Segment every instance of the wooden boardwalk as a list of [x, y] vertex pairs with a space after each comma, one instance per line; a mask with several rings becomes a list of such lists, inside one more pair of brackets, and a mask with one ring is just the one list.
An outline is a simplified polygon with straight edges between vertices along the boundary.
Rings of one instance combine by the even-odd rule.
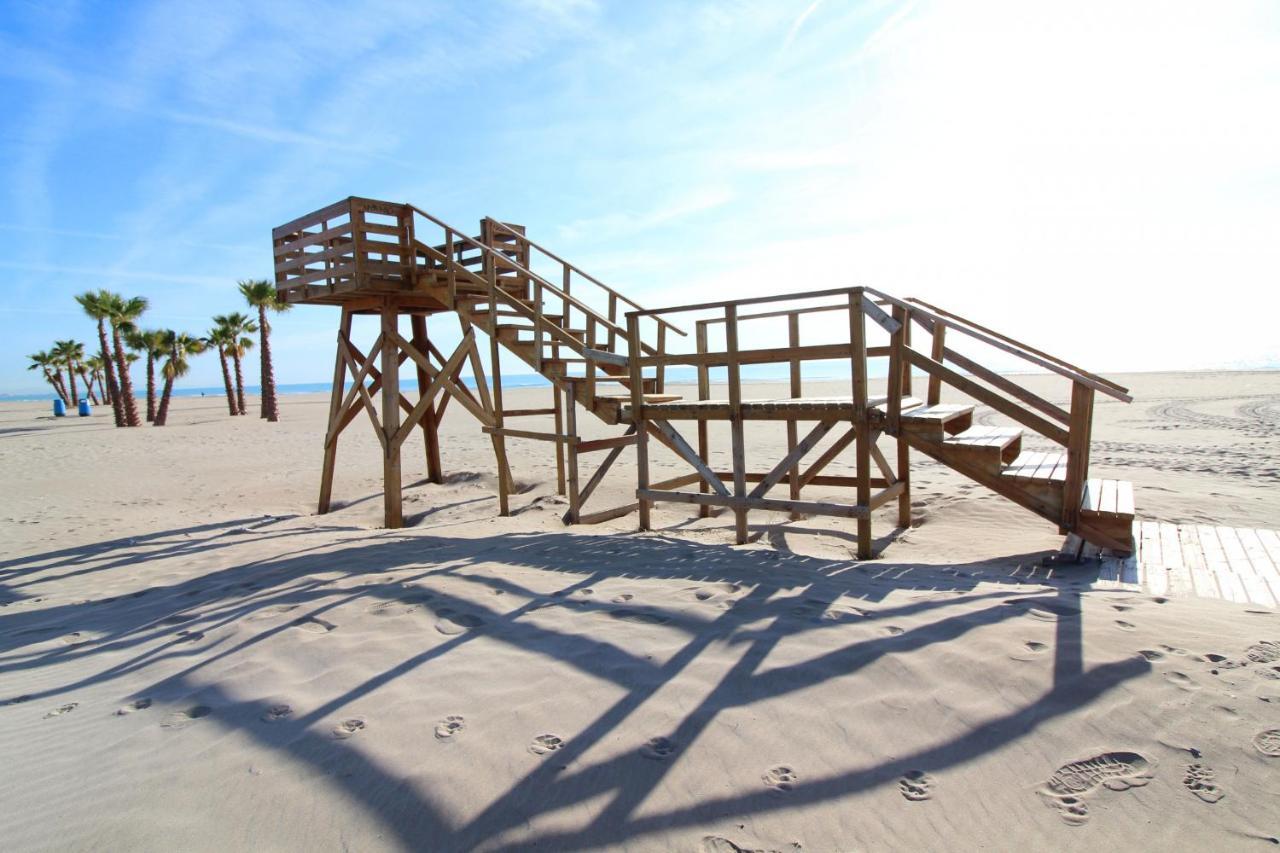
[[1179, 524], [1136, 520], [1133, 527], [1135, 552], [1127, 557], [1102, 556], [1098, 585], [1139, 588], [1156, 595], [1215, 598], [1273, 608], [1280, 607], [1280, 532], [1265, 529], [1237, 528], [1202, 524]]

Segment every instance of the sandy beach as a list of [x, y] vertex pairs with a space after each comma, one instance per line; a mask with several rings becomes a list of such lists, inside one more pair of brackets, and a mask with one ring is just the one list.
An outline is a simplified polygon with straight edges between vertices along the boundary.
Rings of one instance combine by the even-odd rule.
[[[550, 445], [511, 440], [517, 493], [511, 517], [498, 517], [492, 449], [474, 420], [454, 406], [441, 427], [446, 484], [427, 484], [421, 441], [405, 444], [405, 529], [382, 530], [380, 444], [362, 419], [342, 435], [332, 513], [314, 515], [328, 400], [323, 394], [284, 397], [280, 424], [228, 416], [220, 398], [175, 398], [167, 428], [114, 429], [109, 413], [53, 420], [45, 404], [0, 405], [0, 846], [10, 850], [905, 850], [1269, 849], [1280, 841], [1280, 610], [1266, 606], [1097, 583], [1098, 564], [1058, 565], [1058, 529], [929, 459], [914, 460], [912, 528], [895, 532], [889, 507], [876, 514], [877, 559], [857, 563], [849, 523], [752, 512], [753, 543], [734, 547], [731, 516], [700, 519], [685, 505], [658, 505], [652, 533], [635, 533], [635, 515], [594, 526], [564, 527]], [[1280, 372], [1115, 375], [1136, 401], [1097, 403], [1092, 472], [1132, 481], [1141, 519], [1268, 530], [1280, 527]], [[593, 510], [632, 501], [636, 468], [627, 452], [592, 499]], [[774, 460], [786, 443], [781, 424], [750, 423], [747, 446]], [[548, 390], [509, 390], [508, 407], [547, 405]], [[654, 478], [687, 472], [669, 453], [655, 452]], [[621, 432], [581, 417], [588, 438]], [[982, 408], [979, 423], [1005, 423]]]

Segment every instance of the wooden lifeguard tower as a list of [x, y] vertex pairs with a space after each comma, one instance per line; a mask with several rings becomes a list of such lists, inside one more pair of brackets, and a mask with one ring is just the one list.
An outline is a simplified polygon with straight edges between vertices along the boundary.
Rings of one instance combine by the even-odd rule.
[[[508, 514], [512, 478], [504, 440], [514, 438], [548, 441], [555, 446], [559, 492], [569, 497], [565, 523], [592, 523], [638, 511], [640, 527], [647, 530], [654, 502], [694, 503], [704, 516], [721, 507], [734, 512], [737, 541], [748, 539], [747, 515], [752, 508], [844, 517], [856, 521], [859, 558], [872, 556], [871, 514], [896, 501], [898, 525], [910, 523], [910, 453], [920, 451], [1088, 542], [1122, 552], [1131, 548], [1133, 492], [1128, 482], [1088, 478], [1093, 406], [1097, 393], [1128, 403], [1127, 389], [993, 330], [916, 299], [902, 300], [868, 287], [845, 287], [648, 310], [527, 237], [523, 228], [486, 217], [471, 236], [413, 206], [352, 197], [273, 229], [276, 283], [283, 301], [341, 307], [329, 423], [324, 445], [319, 512], [328, 512], [339, 434], [365, 410], [383, 447], [385, 523], [401, 526], [401, 445], [416, 428], [423, 434], [429, 479], [442, 481], [438, 424], [451, 400], [477, 419], [494, 444], [501, 514]], [[504, 409], [499, 351], [505, 348], [546, 379], [552, 387], [552, 406], [522, 410]], [[635, 503], [587, 514], [582, 508], [620, 454], [635, 447], [638, 478]], [[748, 471], [744, 422], [757, 420], [785, 423], [788, 453], [765, 471]], [[982, 363], [976, 348], [1068, 381], [1066, 408]], [[805, 393], [802, 366], [808, 361], [848, 370], [849, 396], [819, 397]], [[785, 365], [787, 396], [743, 399], [743, 366]], [[661, 443], [692, 469], [688, 475], [651, 483], [648, 460], [650, 439]], [[428, 338], [426, 317], [448, 311], [457, 315], [462, 338], [447, 356]], [[709, 424], [727, 423], [732, 447], [730, 471], [712, 468]], [[351, 341], [352, 318], [362, 313], [380, 316], [379, 332], [366, 354]], [[576, 428], [579, 409], [624, 430], [614, 437], [583, 440]], [[697, 399], [667, 392], [666, 374], [674, 366], [694, 369]], [[802, 490], [809, 487], [850, 488], [854, 501], [804, 500]], [[411, 401], [398, 381], [401, 364], [413, 361], [419, 396]], [[852, 475], [822, 473], [850, 447], [854, 462]], [[550, 416], [551, 429], [511, 428], [508, 419]], [[604, 459], [585, 484], [579, 477], [581, 459], [600, 452]], [[688, 333], [673, 321], [680, 316], [694, 329], [693, 349], [673, 345]], [[712, 372], [723, 373], [724, 397], [712, 398]], [[488, 378], [477, 335], [488, 338]], [[913, 326], [928, 340], [928, 350], [913, 345]], [[914, 378], [927, 382], [923, 399], [913, 396]], [[676, 426], [684, 421], [697, 431], [693, 443]], [[892, 464], [879, 446], [882, 438], [894, 444]], [[884, 376], [884, 394], [869, 391], [876, 376]], [[976, 423], [991, 416], [1018, 426]], [[409, 316], [409, 338], [401, 334], [400, 317]], [[942, 403], [943, 388], [964, 401]], [[474, 391], [460, 376], [470, 367]], [[1045, 450], [1022, 446], [1027, 436]]]

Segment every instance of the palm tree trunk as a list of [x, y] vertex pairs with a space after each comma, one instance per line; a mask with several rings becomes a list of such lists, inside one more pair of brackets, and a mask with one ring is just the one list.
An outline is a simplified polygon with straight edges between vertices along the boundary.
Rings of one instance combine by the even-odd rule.
[[[167, 417], [172, 389], [175, 378], [172, 371], [165, 371], [165, 380], [158, 410], [154, 422], [154, 426], [164, 426], [167, 420]], [[171, 362], [176, 363], [177, 359], [176, 346], [171, 356]]]
[[65, 383], [63, 379], [61, 368], [54, 371], [55, 387], [59, 396], [65, 404], [69, 404], [70, 402]]
[[235, 383], [235, 387], [237, 406], [239, 415], [246, 415], [247, 411], [245, 402], [244, 387], [242, 368], [241, 355], [238, 347], [232, 349], [232, 356], [234, 364]]
[[125, 417], [125, 425], [132, 427], [141, 426], [141, 421], [139, 417], [131, 379], [124, 350], [122, 338], [119, 328], [113, 324], [113, 335], [115, 348], [116, 366], [119, 374], [120, 392], [122, 406]]
[[116, 426], [121, 427], [125, 426], [124, 414], [120, 399], [119, 391], [112, 358], [105, 327], [105, 322], [103, 318], [98, 318], [98, 332], [100, 340], [101, 352], [106, 380], [106, 395], [110, 400], [112, 406]]
[[220, 360], [221, 367], [230, 415], [234, 417], [238, 414], [236, 400], [234, 394], [229, 371], [226, 352], [223, 346], [220, 343], [217, 347]]
[[47, 381], [54, 390], [60, 399], [64, 399], [63, 393], [54, 377], [53, 373], [46, 367], [42, 370]]
[[147, 354], [147, 361], [146, 365], [147, 375], [147, 413], [146, 418], [148, 422], [154, 422], [156, 415], [156, 386], [154, 368], [154, 353], [149, 350]]
[[79, 397], [76, 379], [76, 372], [74, 364], [69, 364], [67, 372], [70, 386], [70, 405], [74, 407], [78, 404]]
[[269, 341], [269, 327], [267, 323], [265, 306], [259, 305], [259, 326], [261, 333], [262, 392], [263, 416], [270, 422], [277, 422], [279, 418], [278, 406]]
[[85, 384], [87, 395], [92, 405], [99, 405], [100, 401], [95, 391], [94, 380], [90, 373], [81, 367], [81, 377]]

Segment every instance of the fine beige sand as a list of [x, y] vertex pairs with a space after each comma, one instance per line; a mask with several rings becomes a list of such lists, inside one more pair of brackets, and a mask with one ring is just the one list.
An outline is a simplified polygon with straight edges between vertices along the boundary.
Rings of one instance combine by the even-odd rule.
[[[1280, 830], [1280, 618], [1268, 608], [1095, 587], [1090, 568], [1051, 561], [1062, 541], [1054, 526], [916, 455], [913, 528], [895, 533], [888, 508], [875, 518], [878, 559], [857, 563], [850, 523], [752, 513], [753, 544], [733, 547], [731, 516], [701, 519], [685, 505], [660, 505], [653, 533], [635, 534], [635, 515], [594, 527], [563, 527], [550, 444], [511, 441], [518, 493], [511, 518], [497, 517], [493, 453], [474, 421], [455, 404], [442, 427], [447, 484], [427, 485], [420, 440], [406, 443], [406, 529], [381, 530], [380, 448], [363, 416], [342, 437], [333, 513], [313, 515], [327, 398], [285, 397], [281, 424], [227, 416], [220, 398], [176, 398], [168, 428], [114, 429], [108, 414], [53, 420], [42, 403], [0, 406], [0, 848], [7, 850], [923, 850], [1274, 849]], [[1137, 401], [1098, 403], [1093, 474], [1131, 479], [1143, 519], [1280, 528], [1280, 373], [1203, 373], [1124, 376]], [[749, 458], [765, 470], [784, 454], [781, 424], [751, 425]], [[629, 502], [635, 467], [626, 453], [587, 509]], [[546, 390], [508, 391], [508, 407], [546, 406]], [[655, 479], [688, 470], [655, 447]], [[727, 467], [728, 435], [714, 430], [718, 463]], [[620, 433], [582, 416], [590, 437]], [[1057, 400], [1047, 378], [1023, 377]]]

